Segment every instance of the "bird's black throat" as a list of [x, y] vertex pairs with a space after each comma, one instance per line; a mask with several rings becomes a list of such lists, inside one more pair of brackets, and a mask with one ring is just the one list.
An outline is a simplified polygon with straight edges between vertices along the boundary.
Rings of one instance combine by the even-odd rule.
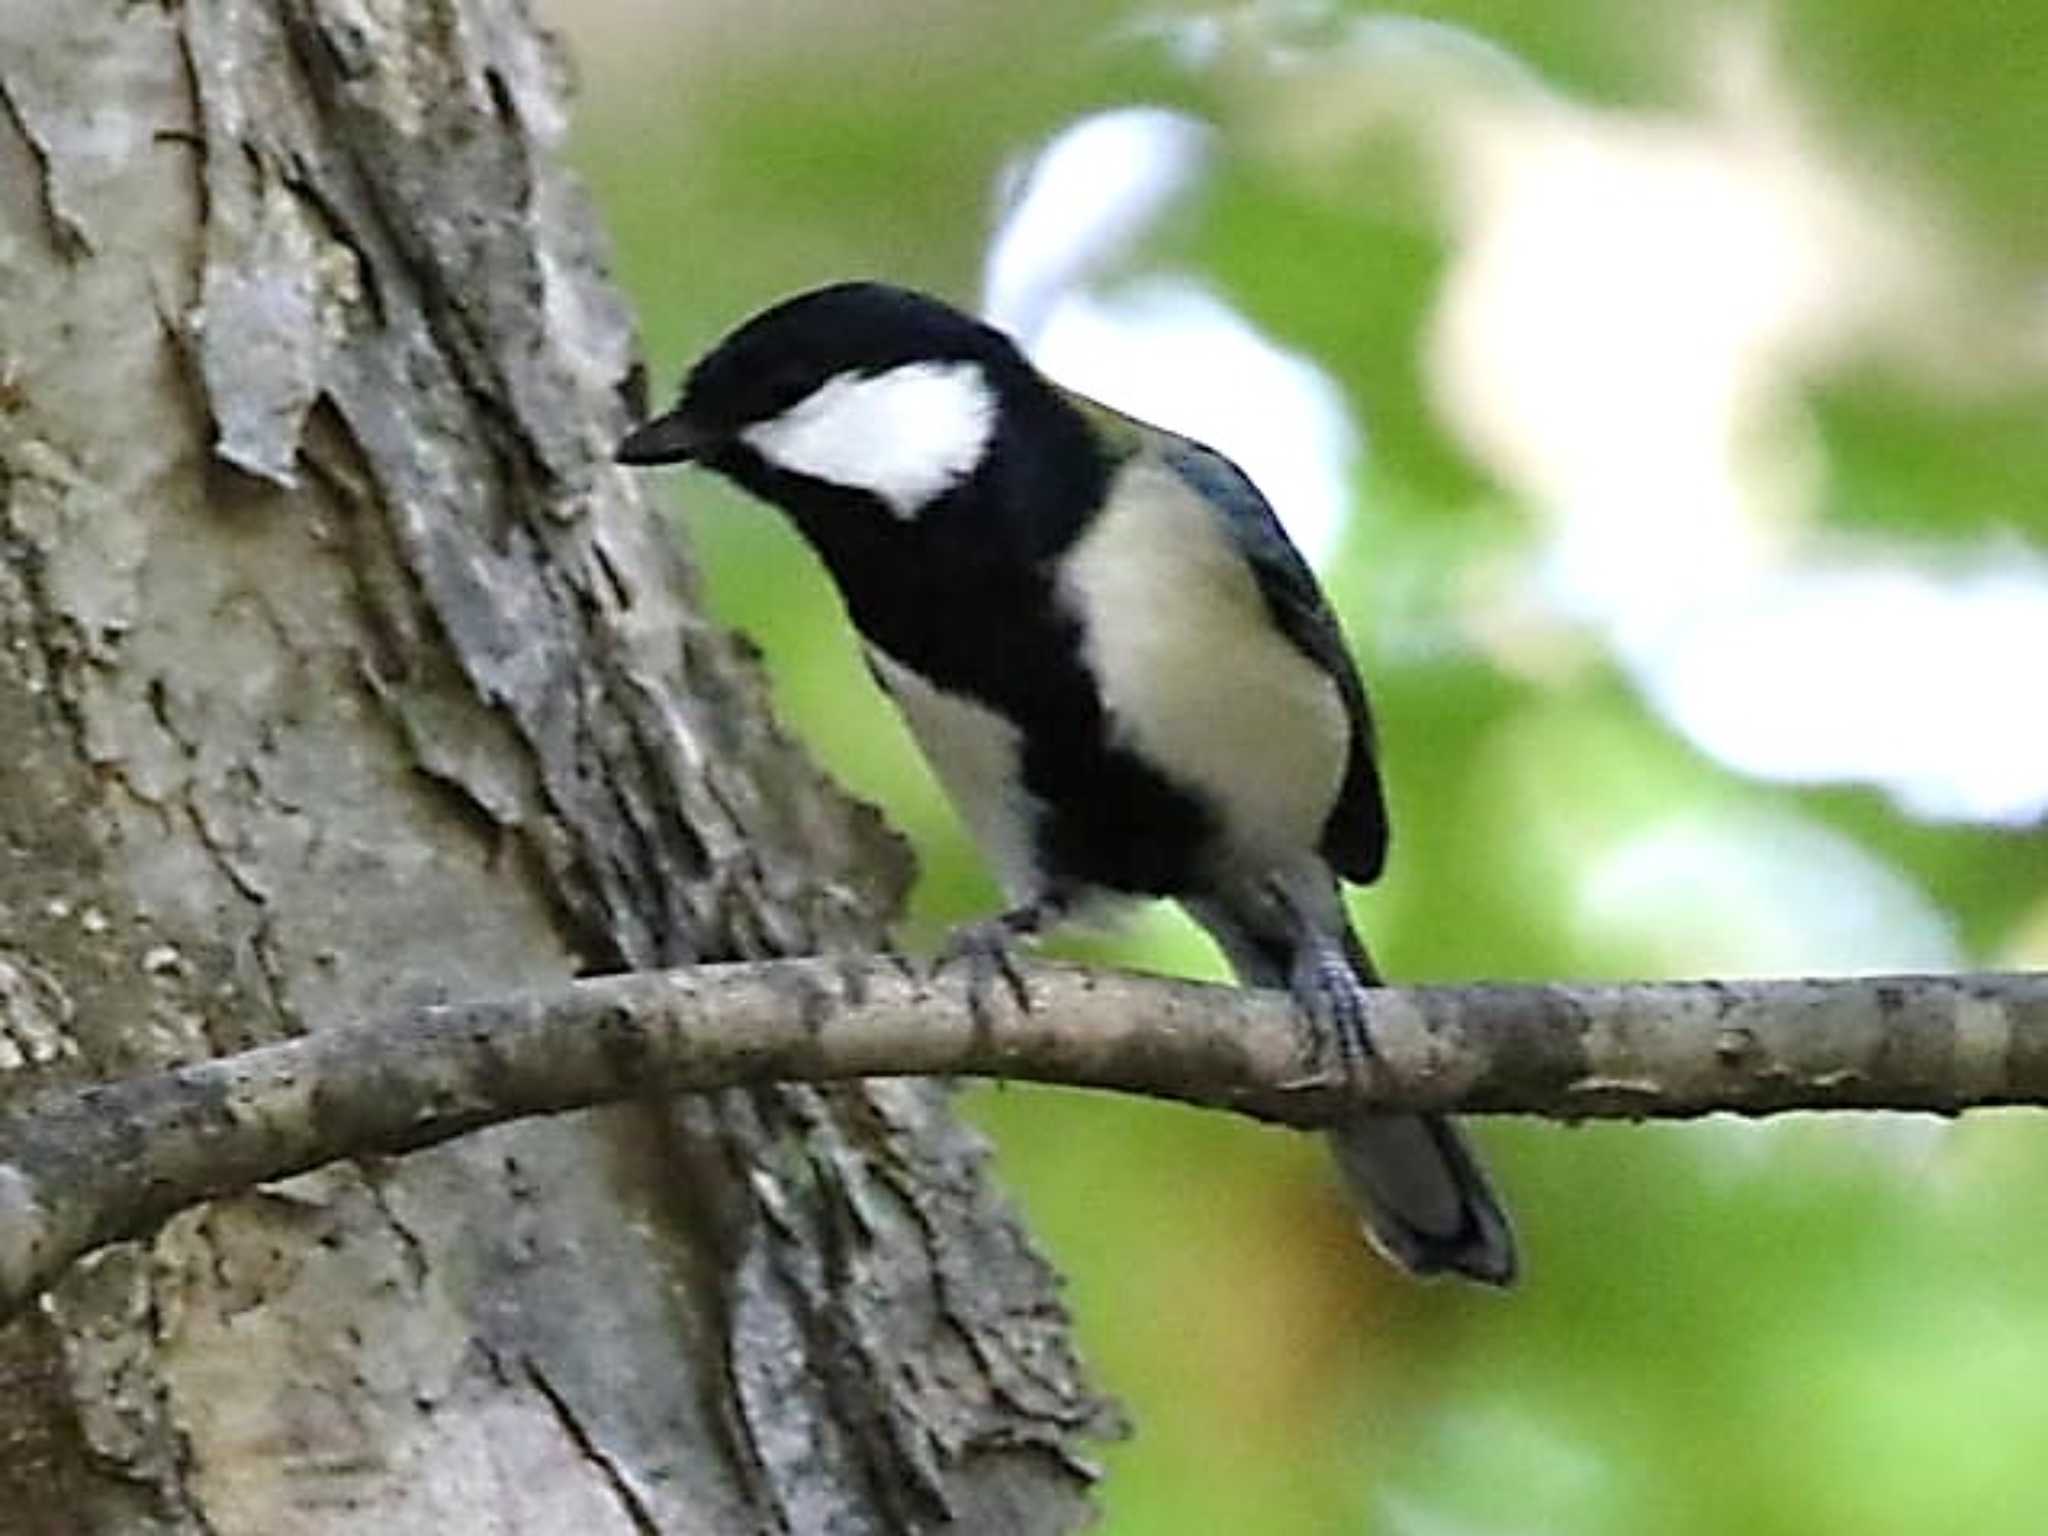
[[1016, 725], [1021, 738], [1023, 787], [1043, 811], [1036, 829], [1036, 857], [1046, 884], [1169, 897], [1197, 888], [1215, 827], [1213, 817], [1193, 794], [1119, 744], [1084, 660], [1081, 623], [1057, 590], [1056, 567], [1103, 501], [1117, 466], [1067, 404], [1048, 390], [1009, 400], [991, 448], [973, 475], [909, 517], [898, 516], [868, 494], [781, 472], [742, 450], [714, 466], [788, 514], [829, 571], [861, 637], [938, 688], [986, 706]]

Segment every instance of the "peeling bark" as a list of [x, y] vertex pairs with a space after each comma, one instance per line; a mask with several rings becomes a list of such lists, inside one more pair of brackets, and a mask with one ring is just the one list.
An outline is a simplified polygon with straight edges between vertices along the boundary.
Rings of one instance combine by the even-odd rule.
[[[588, 211], [549, 153], [564, 111], [556, 55], [515, 0], [197, 0], [175, 7], [0, 0], [0, 736], [0, 1104], [52, 1085], [155, 1072], [429, 1000], [551, 984], [576, 973], [872, 946], [907, 882], [906, 855], [871, 812], [833, 792], [775, 727], [748, 663], [693, 611], [683, 558], [608, 460], [637, 367]], [[107, 1248], [0, 1336], [0, 1491], [20, 1532], [807, 1531], [1060, 1531], [1086, 1514], [1078, 1443], [1113, 1420], [1079, 1375], [1046, 1269], [981, 1175], [981, 1150], [930, 1089], [885, 1085], [751, 1090], [506, 1127], [400, 1163], [348, 1163], [183, 1213], [148, 1240]]]

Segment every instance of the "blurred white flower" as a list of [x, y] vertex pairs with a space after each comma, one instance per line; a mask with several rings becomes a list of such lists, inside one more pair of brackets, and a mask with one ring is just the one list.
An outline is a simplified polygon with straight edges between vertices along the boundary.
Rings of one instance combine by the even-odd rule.
[[1951, 923], [1913, 882], [1848, 838], [1803, 817], [1781, 814], [1699, 812], [1672, 818], [1624, 841], [1600, 858], [1578, 892], [1578, 917], [1600, 944], [1625, 944], [1648, 974], [1692, 973], [1725, 976], [1952, 970], [1964, 959]]
[[986, 258], [983, 313], [1013, 334], [1048, 375], [1119, 410], [1205, 442], [1232, 458], [1258, 485], [1309, 560], [1324, 558], [1340, 536], [1361, 451], [1359, 433], [1337, 385], [1308, 359], [1279, 347], [1205, 285], [1180, 275], [1112, 276], [1198, 181], [1206, 165], [1210, 131], [1196, 120], [1162, 108], [1136, 107], [1093, 115], [1069, 126], [1011, 177], [1007, 207]]
[[1982, 556], [1960, 572], [1889, 562], [1789, 568], [1628, 646], [1626, 658], [1657, 710], [1706, 751], [1757, 777], [1796, 782], [1850, 781], [1880, 784], [1910, 812], [1927, 818], [2022, 824], [2048, 819], [2048, 718], [2038, 669], [2048, 654], [2048, 559], [2025, 552]]
[[[1913, 177], [1830, 142], [1777, 66], [1768, 26], [1753, 15], [1693, 17], [1701, 103], [1690, 111], [1595, 110], [1559, 94], [1493, 43], [1447, 24], [1347, 14], [1319, 0], [1261, 0], [1214, 14], [1252, 70], [1258, 130], [1276, 162], [1328, 187], [1373, 139], [1399, 135], [1433, 178], [1452, 253], [1422, 362], [1444, 422], [1544, 525], [1534, 596], [1562, 621], [1591, 627], [1660, 713], [1705, 752], [1760, 778], [1873, 783], [1920, 817], [2023, 823], [2048, 817], [2048, 717], [2027, 674], [2048, 650], [2048, 559], [2010, 541], [1964, 552], [1953, 570], [1884, 543], [1815, 536], [1829, 488], [1827, 454], [1801, 399], [1812, 383], [1851, 364], [1902, 369], [1922, 388], [1992, 392], [2048, 373], [2038, 302], [1988, 285]], [[1218, 42], [1207, 57], [1221, 71], [1232, 50]]]
[[1207, 168], [1214, 133], [1206, 124], [1182, 112], [1139, 106], [1100, 112], [1071, 123], [1029, 158], [1008, 168], [998, 191], [999, 221], [984, 264], [983, 307], [985, 318], [1022, 338], [1038, 335], [1052, 308], [1075, 289], [1089, 283], [1129, 255], [1148, 231], [1193, 189]]

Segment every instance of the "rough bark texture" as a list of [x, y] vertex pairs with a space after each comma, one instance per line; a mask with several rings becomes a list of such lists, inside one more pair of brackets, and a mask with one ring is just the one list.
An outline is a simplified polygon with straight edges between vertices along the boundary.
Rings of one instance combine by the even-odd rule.
[[1854, 1108], [1956, 1112], [1990, 1105], [2048, 1105], [2048, 976], [2026, 974], [1573, 986], [1377, 988], [1368, 1001], [1373, 1070], [1352, 1082], [1320, 1056], [1287, 995], [1040, 964], [1026, 968], [1028, 1011], [975, 995], [961, 979], [923, 980], [896, 962], [847, 957], [714, 966], [586, 980], [506, 999], [432, 1005], [147, 1076], [45, 1093], [0, 1116], [0, 1320], [27, 1303], [88, 1249], [141, 1234], [196, 1201], [354, 1155], [406, 1152], [511, 1119], [672, 1091], [908, 1073], [998, 1076], [1141, 1092], [1308, 1128], [1368, 1109], [1519, 1112], [1569, 1119]]
[[[629, 324], [601, 277], [590, 216], [547, 154], [563, 112], [556, 59], [515, 0], [0, 1], [0, 813], [0, 1102], [52, 1084], [154, 1071], [422, 1001], [548, 983], [573, 973], [870, 945], [901, 893], [906, 860], [871, 814], [833, 794], [771, 725], [745, 660], [693, 617], [680, 559], [607, 459], [634, 375]], [[621, 1532], [1059, 1531], [1086, 1514], [1076, 1439], [1110, 1422], [1078, 1374], [1047, 1271], [982, 1177], [982, 1153], [928, 1088], [888, 1084], [730, 1093], [505, 1127], [400, 1163], [346, 1164], [184, 1213], [148, 1241], [107, 1248], [0, 1335], [0, 1503], [9, 1533]]]

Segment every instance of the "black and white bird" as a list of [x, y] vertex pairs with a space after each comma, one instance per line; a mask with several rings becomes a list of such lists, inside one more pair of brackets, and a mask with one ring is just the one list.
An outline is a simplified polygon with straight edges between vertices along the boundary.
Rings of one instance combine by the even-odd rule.
[[[1288, 988], [1354, 1068], [1369, 1054], [1361, 994], [1378, 980], [1342, 906], [1338, 878], [1366, 883], [1380, 876], [1389, 838], [1366, 696], [1331, 608], [1259, 490], [1223, 455], [1057, 387], [1000, 332], [931, 297], [878, 283], [845, 283], [794, 296], [745, 322], [694, 366], [674, 409], [631, 432], [617, 450], [624, 464], [701, 463], [783, 510], [824, 562], [863, 641], [869, 663], [991, 864], [1012, 906], [979, 936], [1027, 936], [1102, 897], [1174, 898], [1215, 939], [1244, 984]], [[1329, 1132], [1341, 1173], [1374, 1243], [1401, 1267], [1507, 1285], [1517, 1269], [1512, 1232], [1482, 1170], [1456, 1129], [1442, 1117], [1362, 1116]]]

